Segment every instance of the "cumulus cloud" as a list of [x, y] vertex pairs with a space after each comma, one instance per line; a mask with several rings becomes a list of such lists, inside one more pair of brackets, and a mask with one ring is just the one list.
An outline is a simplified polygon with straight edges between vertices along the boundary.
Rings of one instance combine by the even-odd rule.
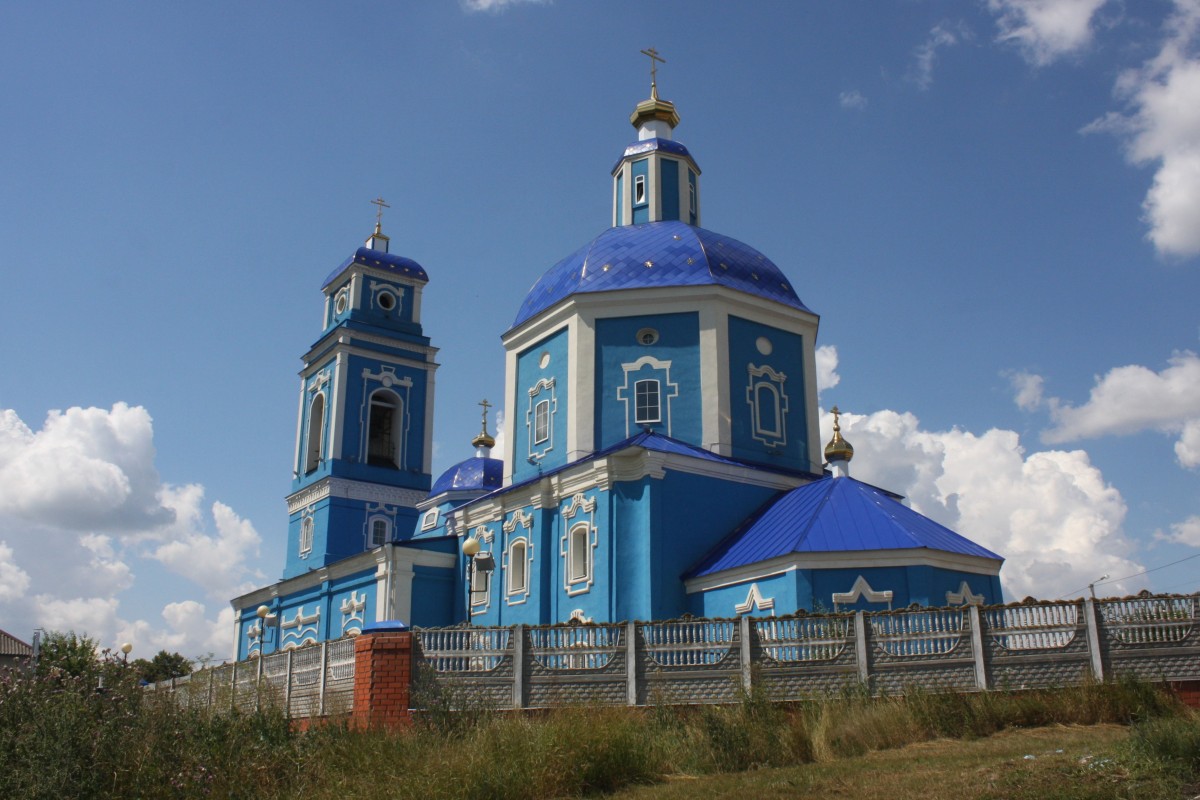
[[1200, 548], [1200, 516], [1194, 515], [1181, 522], [1172, 524], [1169, 534], [1157, 534], [1157, 538], [1163, 539], [1195, 547]]
[[817, 347], [815, 355], [817, 378], [817, 388], [820, 392], [837, 386], [840, 381], [840, 376], [837, 372], [838, 360], [838, 354], [836, 346], [829, 345]]
[[1009, 378], [1015, 391], [1015, 401], [1019, 408], [1026, 411], [1031, 411], [1041, 406], [1043, 402], [1044, 384], [1044, 377], [1027, 372], [1022, 371], [1010, 374]]
[[[1076, 406], [1055, 397], [1046, 399], [1054, 425], [1042, 433], [1043, 441], [1054, 444], [1109, 435], [1126, 435], [1152, 429], [1181, 436], [1174, 450], [1180, 462], [1185, 468], [1200, 465], [1200, 356], [1188, 351], [1176, 352], [1169, 360], [1167, 367], [1158, 372], [1141, 365], [1130, 365], [1118, 367], [1097, 378], [1086, 403]], [[1018, 405], [1022, 397], [1018, 391]]]
[[1036, 66], [1045, 66], [1065, 55], [1079, 51], [1091, 42], [1093, 34], [1093, 17], [1108, 0], [988, 0], [988, 9], [997, 16], [998, 40], [1016, 45], [1026, 60]]
[[[203, 486], [174, 487], [161, 482], [155, 464], [152, 420], [144, 408], [118, 403], [110, 408], [73, 408], [49, 413], [40, 430], [31, 429], [14, 411], [0, 409], [0, 619], [22, 620], [27, 626], [76, 631], [96, 638], [106, 647], [129, 638], [142, 653], [148, 642], [173, 642], [185, 654], [213, 650], [228, 657], [231, 627], [223, 638], [215, 635], [224, 611], [208, 619], [200, 602], [186, 598], [189, 587], [177, 581], [171, 590], [178, 596], [158, 623], [128, 618], [120, 599], [132, 590], [143, 596], [156, 577], [161, 587], [173, 572], [221, 602], [249, 586], [248, 579], [261, 577], [248, 564], [257, 553], [260, 539], [253, 526], [221, 502], [205, 506]], [[211, 644], [227, 640], [218, 651]]]
[[493, 457], [504, 459], [508, 463], [513, 463], [509, 460], [509, 455], [505, 450], [507, 445], [505, 437], [505, 430], [504, 426], [505, 416], [503, 408], [495, 410], [495, 444], [492, 450]]
[[534, 4], [539, 5], [550, 4], [553, 0], [460, 0], [461, 8], [470, 13], [486, 12], [491, 14], [500, 13], [513, 6]]
[[1167, 21], [1165, 38], [1160, 52], [1138, 68], [1126, 71], [1118, 79], [1115, 92], [1128, 106], [1127, 114], [1112, 112], [1084, 127], [1083, 133], [1106, 132], [1114, 133], [1123, 140], [1128, 160], [1137, 165], [1153, 164], [1157, 167], [1152, 184], [1143, 203], [1144, 217], [1150, 228], [1148, 237], [1160, 254], [1186, 257], [1200, 254], [1200, 59], [1196, 55], [1197, 34], [1200, 29], [1200, 2], [1196, 0], [1175, 0], [1175, 12]]
[[839, 104], [843, 109], [862, 110], [866, 108], [868, 104], [867, 98], [858, 90], [850, 90], [839, 93]]
[[913, 50], [914, 62], [908, 76], [922, 91], [932, 87], [934, 66], [939, 50], [959, 44], [972, 38], [972, 31], [962, 22], [943, 21], [932, 28], [927, 39]]
[[[1017, 432], [992, 428], [981, 435], [960, 430], [926, 431], [914, 414], [885, 410], [866, 415], [842, 414], [841, 431], [857, 450], [851, 473], [859, 479], [904, 495], [911, 507], [1006, 558], [1001, 576], [1008, 598], [1017, 599], [1029, 595], [1052, 598], [1087, 584], [1101, 574], [1125, 575], [1142, 571], [1130, 557], [1132, 549], [1122, 530], [1127, 507], [1118, 490], [1107, 483], [1084, 451], [1045, 451], [1026, 454]], [[832, 414], [822, 413], [822, 441], [832, 436]], [[1113, 587], [1117, 593], [1134, 590], [1133, 584]]]

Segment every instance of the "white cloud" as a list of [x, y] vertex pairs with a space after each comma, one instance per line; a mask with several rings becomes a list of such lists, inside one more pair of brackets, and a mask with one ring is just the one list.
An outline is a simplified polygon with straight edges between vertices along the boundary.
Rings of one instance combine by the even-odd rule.
[[18, 598], [25, 593], [30, 584], [30, 576], [16, 563], [13, 550], [5, 541], [0, 541], [0, 601]]
[[1082, 133], [1111, 132], [1123, 138], [1128, 159], [1135, 164], [1156, 164], [1158, 169], [1143, 204], [1145, 219], [1150, 227], [1148, 237], [1160, 254], [1186, 257], [1200, 254], [1200, 61], [1195, 54], [1197, 34], [1200, 29], [1200, 0], [1175, 0], [1175, 12], [1167, 21], [1165, 38], [1160, 52], [1137, 69], [1125, 71], [1117, 81], [1116, 94], [1127, 103], [1129, 110], [1125, 115], [1112, 112], [1084, 127]]
[[[151, 644], [190, 654], [213, 651], [227, 658], [232, 637], [232, 620], [220, 606], [213, 619], [204, 618], [204, 605], [187, 595], [196, 591], [169, 576], [173, 573], [187, 578], [223, 605], [227, 598], [248, 588], [247, 580], [261, 577], [247, 564], [257, 553], [260, 539], [253, 526], [221, 502], [205, 506], [203, 486], [172, 487], [161, 483], [156, 469], [152, 419], [145, 409], [117, 402], [111, 409], [75, 408], [49, 414], [41, 430], [33, 431], [14, 411], [0, 409], [0, 619], [20, 620], [30, 627], [69, 630], [94, 637], [105, 647], [130, 639], [141, 653]], [[175, 596], [163, 613], [163, 623], [150, 624], [121, 608], [121, 597], [141, 599], [164, 590]]]
[[1018, 46], [1026, 60], [1036, 66], [1044, 66], [1067, 54], [1079, 51], [1092, 41], [1092, 23], [1094, 15], [1108, 0], [988, 0], [988, 9], [998, 17], [999, 41], [1012, 43]]
[[182, 487], [164, 487], [162, 495], [165, 504], [175, 511], [177, 523], [169, 529], [164, 541], [151, 551], [150, 557], [162, 563], [173, 572], [186, 578], [204, 588], [209, 595], [219, 599], [226, 599], [254, 588], [247, 580], [251, 576], [246, 567], [248, 557], [257, 555], [261, 539], [251, 523], [241, 518], [229, 507], [219, 502], [212, 503], [211, 511], [216, 531], [210, 533], [205, 530], [201, 506], [204, 494], [203, 487], [194, 484]]
[[504, 459], [506, 463], [511, 463], [509, 456], [504, 450], [507, 445], [504, 432], [504, 427], [505, 413], [503, 409], [497, 409], [495, 413], [495, 444], [492, 450], [493, 457]]
[[550, 4], [553, 0], [460, 0], [460, 4], [463, 9], [470, 13], [484, 12], [491, 13], [500, 13], [512, 6], [534, 4], [539, 5]]
[[840, 376], [836, 371], [838, 364], [838, 355], [836, 346], [829, 345], [816, 348], [815, 356], [817, 377], [817, 388], [820, 392], [837, 386], [840, 381]]
[[[923, 430], [915, 415], [886, 410], [867, 415], [842, 414], [842, 432], [857, 452], [851, 467], [853, 477], [905, 495], [910, 506], [1007, 559], [1000, 574], [1009, 600], [1031, 595], [1050, 599], [1091, 582], [1101, 574], [1125, 575], [1140, 572], [1142, 567], [1128, 558], [1131, 548], [1121, 529], [1127, 508], [1118, 490], [1107, 483], [1084, 451], [1049, 451], [1026, 454], [1015, 431], [993, 429], [979, 435], [955, 429], [939, 432]], [[832, 415], [822, 413], [822, 441], [831, 437]], [[1135, 588], [1130, 584], [1113, 588], [1120, 593]]]
[[1016, 393], [1015, 400], [1018, 407], [1026, 411], [1033, 411], [1043, 404], [1044, 378], [1035, 374], [1021, 371], [1010, 374], [1009, 378]]
[[1115, 368], [1097, 378], [1086, 403], [1075, 406], [1053, 397], [1047, 400], [1054, 426], [1042, 433], [1043, 442], [1060, 443], [1108, 435], [1124, 435], [1150, 430], [1182, 434], [1175, 450], [1181, 464], [1188, 468], [1200, 465], [1200, 356], [1188, 351], [1176, 352], [1169, 360], [1168, 366], [1158, 373], [1142, 365], [1129, 365]]
[[856, 110], [862, 110], [866, 108], [868, 104], [867, 98], [858, 90], [850, 90], [839, 93], [839, 104], [842, 108]]
[[1195, 547], [1200, 548], [1200, 516], [1193, 515], [1181, 522], [1172, 524], [1169, 534], [1158, 534], [1157, 538], [1164, 539]]
[[938, 50], [955, 45], [973, 38], [970, 29], [962, 22], [943, 21], [932, 28], [928, 38], [913, 50], [915, 60], [908, 77], [922, 90], [928, 90], [933, 84], [933, 70]]

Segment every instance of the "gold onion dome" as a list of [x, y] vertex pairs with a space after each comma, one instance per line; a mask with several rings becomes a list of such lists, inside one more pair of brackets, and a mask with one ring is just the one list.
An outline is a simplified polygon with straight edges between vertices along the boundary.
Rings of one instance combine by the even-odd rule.
[[472, 446], [478, 448], [492, 448], [495, 444], [495, 439], [489, 433], [487, 429], [487, 411], [491, 404], [485, 399], [479, 404], [483, 406], [482, 421], [482, 427], [481, 431], [472, 441]]
[[629, 120], [634, 128], [640, 128], [643, 123], [653, 120], [660, 120], [667, 123], [671, 128], [677, 127], [680, 121], [679, 115], [673, 103], [659, 98], [656, 85], [652, 82], [650, 98], [642, 101], [636, 106]]
[[850, 443], [842, 437], [839, 421], [839, 409], [835, 405], [831, 410], [834, 416], [833, 437], [823, 450], [827, 462], [838, 460], [849, 462], [853, 458], [854, 450]]

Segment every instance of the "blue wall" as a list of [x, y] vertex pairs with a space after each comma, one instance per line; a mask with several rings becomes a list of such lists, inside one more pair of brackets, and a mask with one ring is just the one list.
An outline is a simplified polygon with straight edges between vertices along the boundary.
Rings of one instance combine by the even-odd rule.
[[672, 159], [661, 158], [660, 190], [662, 194], [662, 220], [680, 220], [679, 173], [679, 162]]
[[[730, 403], [732, 440], [732, 455], [738, 458], [787, 469], [804, 470], [808, 468], [806, 406], [802, 336], [730, 315], [729, 322]], [[780, 436], [769, 435], [755, 425], [754, 410], [747, 393], [753, 382], [765, 382], [779, 389], [781, 402], [786, 402], [786, 411], [781, 408], [783, 427]], [[751, 365], [760, 369], [766, 366], [786, 379], [780, 383], [772, 381], [769, 375], [753, 377], [748, 369]], [[771, 345], [769, 354], [763, 354], [758, 346], [759, 337], [765, 338]]]
[[[517, 355], [516, 397], [511, 398], [509, 407], [514, 418], [514, 436], [512, 464], [514, 483], [538, 475], [542, 470], [566, 464], [566, 441], [569, 392], [567, 341], [567, 331], [565, 328], [539, 341]], [[551, 420], [549, 440], [543, 442], [533, 442], [534, 411], [536, 403], [549, 399]], [[531, 399], [529, 391], [543, 381], [553, 381], [553, 387], [543, 388]], [[549, 356], [545, 368], [541, 363], [544, 356]], [[536, 463], [528, 463], [531, 457]]]

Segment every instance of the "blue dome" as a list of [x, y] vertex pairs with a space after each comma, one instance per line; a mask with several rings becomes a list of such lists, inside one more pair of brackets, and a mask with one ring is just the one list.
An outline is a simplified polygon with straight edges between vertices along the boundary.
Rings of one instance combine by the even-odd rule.
[[431, 497], [450, 491], [491, 491], [501, 487], [503, 479], [503, 460], [476, 456], [463, 461], [446, 470], [434, 483], [430, 492]]
[[775, 301], [799, 310], [808, 311], [778, 267], [757, 250], [735, 239], [678, 221], [655, 222], [609, 228], [591, 242], [553, 266], [533, 286], [527, 295], [513, 324], [518, 326], [573, 294], [627, 289], [705, 285], [719, 285]]
[[349, 267], [355, 263], [394, 273], [398, 275], [417, 279], [428, 283], [428, 276], [423, 267], [413, 260], [405, 257], [371, 249], [366, 247], [359, 247], [354, 255], [347, 259], [332, 272], [322, 284], [323, 290]]

